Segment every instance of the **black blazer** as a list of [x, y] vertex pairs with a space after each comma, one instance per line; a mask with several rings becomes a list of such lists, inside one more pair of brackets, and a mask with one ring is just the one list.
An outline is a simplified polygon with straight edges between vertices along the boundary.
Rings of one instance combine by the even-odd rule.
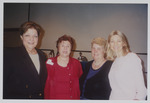
[[45, 83], [47, 76], [47, 71], [45, 61], [46, 63], [46, 57], [43, 52], [37, 49], [38, 55], [39, 55], [40, 65], [40, 71], [39, 75], [33, 63], [24, 46], [20, 47], [5, 49], [4, 50], [4, 59], [3, 78], [3, 99], [42, 99], [44, 96], [44, 91]]
[[[96, 99], [103, 100], [108, 100], [109, 98], [110, 93], [111, 89], [109, 82], [108, 75], [109, 72], [112, 64], [112, 61], [106, 61], [101, 68], [101, 70], [96, 74], [92, 77], [88, 79], [85, 85], [84, 93], [84, 97], [88, 99], [93, 99], [98, 100]], [[93, 62], [94, 61], [91, 61], [87, 63], [85, 69], [84, 73], [83, 74], [80, 79], [80, 86], [81, 94], [82, 96], [83, 85], [87, 75], [88, 75], [89, 70]]]

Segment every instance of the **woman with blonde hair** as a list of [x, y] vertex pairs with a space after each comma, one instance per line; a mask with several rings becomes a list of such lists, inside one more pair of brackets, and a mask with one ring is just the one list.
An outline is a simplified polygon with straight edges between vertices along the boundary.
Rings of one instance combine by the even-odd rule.
[[112, 31], [108, 37], [107, 58], [114, 61], [110, 70], [109, 75], [110, 85], [112, 90], [109, 98], [111, 100], [144, 100], [146, 97], [146, 88], [144, 82], [142, 67], [141, 61], [139, 57], [134, 53], [130, 51], [129, 45], [126, 37], [123, 33], [117, 30], [113, 31]]
[[93, 60], [88, 62], [86, 65], [84, 72], [81, 78], [80, 79], [81, 98], [82, 99], [89, 99], [108, 100], [109, 98], [110, 92], [111, 90], [109, 82], [108, 75], [112, 62], [113, 61], [110, 61], [106, 60], [106, 47], [107, 41], [104, 39], [100, 37], [99, 37], [92, 39], [91, 46], [92, 56]]

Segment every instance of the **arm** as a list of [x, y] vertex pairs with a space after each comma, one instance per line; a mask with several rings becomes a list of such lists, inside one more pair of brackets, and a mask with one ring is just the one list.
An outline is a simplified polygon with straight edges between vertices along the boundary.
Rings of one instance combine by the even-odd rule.
[[9, 78], [10, 78], [13, 71], [12, 72], [13, 68], [11, 66], [11, 62], [12, 64], [11, 59], [11, 55], [8, 54], [10, 54], [9, 51], [4, 49], [4, 58], [3, 71], [3, 99], [7, 99], [10, 98], [9, 95], [9, 85], [10, 87], [9, 83], [10, 84]]
[[134, 59], [135, 64], [133, 64], [134, 68], [133, 66], [134, 72], [134, 77], [135, 81], [134, 79], [136, 88], [136, 93], [135, 100], [145, 100], [146, 96], [147, 92], [146, 94], [147, 90], [145, 86], [143, 74], [141, 61], [139, 57], [135, 56], [135, 61]]
[[47, 77], [44, 90], [44, 99], [49, 99], [50, 97], [50, 73], [51, 73], [50, 69], [50, 65], [47, 63], [49, 63], [48, 60], [49, 62], [49, 58], [46, 62], [47, 73]]
[[44, 98], [47, 99], [53, 98], [51, 96], [53, 92], [54, 94], [53, 88], [51, 88], [55, 86], [52, 86], [53, 83], [53, 78], [52, 80], [54, 73], [55, 75], [53, 68], [52, 70], [54, 63], [55, 62], [51, 61], [53, 59], [47, 59], [46, 63], [47, 71], [47, 78], [44, 90]]
[[81, 64], [82, 63], [78, 62], [79, 68], [79, 79], [83, 73]]
[[44, 91], [44, 99], [49, 99], [50, 95], [49, 94], [50, 89], [49, 91], [49, 75], [48, 75], [45, 86]]
[[[45, 88], [44, 88], [44, 99], [49, 99], [50, 95], [49, 95], [50, 88], [49, 87], [51, 86], [49, 84], [50, 79], [49, 79], [49, 72], [47, 68], [47, 73], [48, 73], [48, 75], [47, 75], [46, 83], [45, 83]], [[48, 68], [48, 67], [47, 67]]]

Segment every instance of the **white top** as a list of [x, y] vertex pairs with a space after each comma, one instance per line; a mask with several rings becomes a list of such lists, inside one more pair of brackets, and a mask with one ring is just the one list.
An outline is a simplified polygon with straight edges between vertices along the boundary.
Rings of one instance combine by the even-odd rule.
[[129, 53], [125, 56], [120, 57], [115, 59], [110, 70], [109, 75], [110, 85], [112, 89], [110, 96], [110, 100], [131, 100], [135, 99], [144, 100], [146, 98], [146, 94], [147, 90], [144, 83], [144, 79], [143, 74], [141, 62], [140, 58], [134, 53], [130, 52], [132, 53]]
[[40, 68], [39, 55], [38, 54], [34, 54], [33, 56], [33, 54], [29, 54], [29, 56], [30, 56], [33, 63], [39, 75], [40, 69]]

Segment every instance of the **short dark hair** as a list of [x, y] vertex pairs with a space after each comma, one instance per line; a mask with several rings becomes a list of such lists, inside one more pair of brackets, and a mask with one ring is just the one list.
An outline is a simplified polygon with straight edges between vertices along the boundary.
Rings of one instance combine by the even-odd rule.
[[32, 21], [30, 21], [23, 23], [20, 27], [20, 35], [22, 36], [28, 29], [33, 28], [37, 31], [38, 35], [38, 37], [41, 33], [41, 29], [40, 25], [39, 25]]
[[64, 35], [59, 38], [58, 39], [56, 45], [57, 50], [58, 48], [59, 43], [61, 43], [63, 41], [69, 41], [71, 45], [71, 51], [73, 49], [74, 41], [74, 40], [71, 36], [64, 34], [66, 35]]

